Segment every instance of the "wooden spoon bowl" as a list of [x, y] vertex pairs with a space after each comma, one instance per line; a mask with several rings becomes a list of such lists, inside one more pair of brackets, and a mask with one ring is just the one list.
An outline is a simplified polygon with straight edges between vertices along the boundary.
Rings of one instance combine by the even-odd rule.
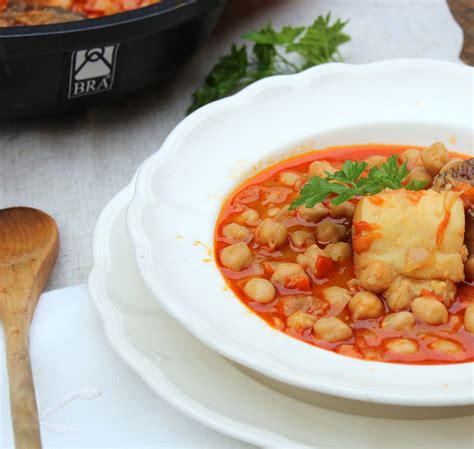
[[0, 318], [3, 323], [6, 341], [7, 361], [10, 385], [10, 399], [16, 447], [20, 449], [41, 449], [40, 428], [29, 351], [29, 328], [39, 297], [45, 286], [57, 259], [59, 240], [57, 225], [53, 219], [39, 210], [27, 208], [0, 209]]

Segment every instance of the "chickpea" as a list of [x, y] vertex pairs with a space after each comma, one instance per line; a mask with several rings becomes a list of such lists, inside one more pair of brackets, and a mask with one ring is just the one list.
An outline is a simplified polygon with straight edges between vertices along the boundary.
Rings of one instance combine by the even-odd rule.
[[369, 291], [379, 294], [386, 290], [392, 284], [393, 274], [391, 268], [387, 263], [380, 261], [373, 261], [368, 265], [359, 270], [358, 276], [359, 282], [361, 287]]
[[253, 256], [252, 252], [246, 243], [241, 242], [229, 246], [223, 249], [220, 254], [220, 258], [221, 262], [225, 267], [230, 269], [234, 271], [241, 271], [251, 266], [253, 260]]
[[272, 283], [265, 279], [261, 278], [253, 278], [247, 282], [244, 288], [245, 294], [251, 299], [259, 303], [265, 304], [269, 303], [274, 299], [276, 291]]
[[304, 270], [299, 264], [291, 263], [281, 263], [277, 265], [277, 266], [271, 278], [271, 283], [287, 286], [295, 282], [299, 279], [308, 278]]
[[464, 268], [465, 275], [466, 279], [470, 282], [474, 281], [474, 255], [471, 255], [467, 260], [465, 263]]
[[352, 318], [356, 320], [362, 319], [366, 319], [377, 318], [383, 315], [384, 311], [384, 306], [382, 302], [378, 296], [373, 293], [366, 291], [361, 291], [352, 297], [348, 305]]
[[283, 172], [281, 173], [280, 173], [278, 178], [280, 183], [281, 183], [289, 187], [300, 187], [303, 181], [303, 177], [299, 174], [292, 172]]
[[307, 231], [301, 230], [299, 230], [292, 233], [291, 233], [290, 237], [292, 242], [295, 247], [299, 248], [303, 248], [311, 245], [314, 244], [314, 238], [313, 234]]
[[474, 304], [472, 304], [466, 308], [464, 316], [464, 327], [467, 332], [474, 334]]
[[409, 162], [407, 163], [415, 165], [419, 162], [421, 155], [421, 150], [412, 148], [413, 149], [407, 149], [400, 153], [399, 158], [403, 164], [403, 162]]
[[440, 299], [444, 305], [448, 308], [454, 303], [455, 297], [457, 291], [456, 284], [451, 281], [447, 280], [448, 281], [430, 280], [432, 281], [412, 281], [413, 289], [415, 293], [415, 297], [423, 295], [423, 291], [429, 292]]
[[350, 292], [355, 293], [360, 290], [360, 283], [358, 279], [354, 278], [347, 282], [347, 286]]
[[223, 235], [227, 238], [234, 240], [245, 240], [249, 239], [252, 235], [251, 231], [247, 228], [238, 224], [234, 223], [230, 223], [223, 228]]
[[300, 217], [307, 221], [318, 222], [330, 215], [327, 207], [320, 203], [319, 203], [311, 208], [307, 208], [306, 206], [301, 206], [297, 208], [298, 214], [299, 212]]
[[379, 166], [385, 163], [387, 159], [386, 157], [378, 155], [373, 155], [375, 156], [371, 156], [366, 159], [365, 162], [367, 162], [368, 166], [369, 169], [373, 167]]
[[310, 295], [288, 295], [286, 296], [282, 296], [279, 301], [278, 307], [284, 315], [288, 317], [295, 312], [305, 312], [310, 313], [315, 315], [319, 315], [325, 312], [328, 308], [326, 302], [321, 299], [315, 297]]
[[285, 326], [284, 322], [279, 318], [277, 317], [273, 317], [273, 324], [276, 329], [282, 331], [280, 330], [284, 330]]
[[392, 311], [396, 311], [409, 309], [411, 305], [413, 300], [417, 296], [414, 290], [410, 281], [398, 275], [392, 282], [387, 290], [385, 291], [383, 295], [389, 307]]
[[438, 142], [434, 144], [430, 147], [422, 151], [421, 156], [422, 161], [426, 169], [430, 175], [435, 176], [438, 174], [443, 167], [449, 160], [449, 156], [448, 152], [446, 148], [443, 144]]
[[434, 179], [433, 177], [425, 168], [421, 167], [415, 167], [409, 174], [406, 179], [407, 184], [411, 182], [412, 181], [418, 181], [426, 183], [424, 188], [426, 189], [430, 188], [433, 184]]
[[247, 209], [240, 214], [239, 218], [241, 222], [246, 224], [250, 226], [255, 226], [258, 224], [260, 217], [259, 212], [253, 209]]
[[[280, 208], [276, 214], [272, 218], [276, 221], [282, 223], [284, 220], [288, 218], [290, 213], [289, 210], [290, 205], [288, 205]], [[275, 212], [277, 208], [275, 207], [272, 208]]]
[[338, 346], [336, 350], [337, 354], [348, 356], [354, 358], [362, 359], [363, 355], [359, 349], [354, 345], [343, 344], [339, 346]]
[[441, 174], [449, 170], [457, 167], [463, 164], [464, 162], [464, 160], [460, 158], [452, 158], [441, 168], [440, 173]]
[[331, 203], [330, 201], [329, 206], [330, 213], [333, 218], [353, 218], [356, 206], [352, 203], [348, 201], [346, 201], [340, 205], [336, 206]]
[[431, 325], [437, 325], [446, 324], [448, 321], [448, 312], [446, 306], [441, 302], [433, 298], [427, 297], [418, 297], [413, 300], [411, 307], [412, 311], [416, 317], [425, 322]]
[[347, 235], [347, 230], [345, 226], [340, 224], [336, 224], [330, 221], [326, 221], [317, 226], [316, 234], [318, 241], [332, 243], [340, 241], [345, 239]]
[[350, 291], [340, 287], [335, 286], [329, 287], [323, 290], [324, 299], [329, 303], [331, 307], [331, 311], [330, 311], [332, 315], [338, 315], [346, 306], [352, 298]]
[[408, 339], [395, 339], [397, 340], [392, 340], [387, 343], [386, 346], [388, 350], [394, 352], [402, 354], [415, 354], [418, 350], [418, 345], [415, 341]]
[[259, 224], [256, 230], [256, 239], [258, 242], [267, 246], [272, 250], [273, 250], [282, 246], [285, 244], [287, 237], [287, 231], [286, 227], [282, 224], [268, 217]]
[[384, 360], [384, 352], [381, 348], [369, 347], [363, 347], [361, 350], [363, 357], [367, 360], [376, 361], [380, 361]]
[[267, 215], [272, 218], [276, 217], [280, 212], [282, 210], [279, 208], [274, 207], [267, 210]]
[[414, 327], [416, 323], [416, 318], [412, 313], [405, 311], [391, 313], [385, 316], [380, 326], [384, 329], [403, 331], [404, 330], [408, 330]]
[[329, 162], [325, 161], [316, 161], [311, 164], [309, 168], [309, 172], [310, 176], [316, 176], [324, 178], [327, 176], [325, 172], [331, 173], [331, 174], [336, 172], [337, 171]]
[[333, 243], [326, 246], [325, 251], [330, 258], [335, 262], [340, 262], [349, 259], [352, 255], [352, 248], [349, 243], [341, 242]]
[[447, 340], [439, 340], [429, 345], [430, 349], [432, 349], [441, 352], [451, 354], [459, 353], [462, 349], [460, 345], [454, 342]]
[[317, 320], [313, 327], [313, 331], [317, 338], [330, 342], [334, 342], [343, 341], [347, 340], [351, 338], [353, 333], [351, 328], [348, 325], [338, 318], [334, 317], [324, 318]]
[[316, 244], [313, 244], [306, 250], [304, 254], [299, 254], [297, 257], [297, 263], [301, 265], [304, 268], [309, 268], [311, 272], [316, 273], [316, 266], [319, 256], [323, 256], [327, 257], [327, 253]]
[[314, 325], [316, 321], [316, 317], [310, 314], [303, 312], [296, 312], [292, 314], [287, 318], [287, 326], [294, 330], [298, 332], [302, 332], [306, 329], [310, 328]]

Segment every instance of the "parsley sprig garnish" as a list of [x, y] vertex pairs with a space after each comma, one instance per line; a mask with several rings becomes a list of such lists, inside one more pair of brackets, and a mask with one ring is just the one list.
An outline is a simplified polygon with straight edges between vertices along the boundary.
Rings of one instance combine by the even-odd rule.
[[[233, 44], [229, 54], [222, 56], [206, 78], [204, 85], [195, 92], [192, 97], [193, 101], [188, 110], [188, 114], [206, 104], [234, 93], [257, 80], [274, 75], [296, 73], [313, 66], [329, 62], [343, 61], [339, 51], [339, 46], [349, 41], [350, 37], [342, 31], [347, 23], [337, 19], [332, 25], [330, 13], [325, 16], [319, 16], [310, 27], [296, 27], [286, 26], [277, 32], [270, 23], [258, 31], [252, 31], [244, 34], [243, 38], [253, 43], [251, 51], [246, 45], [238, 46]], [[286, 58], [288, 53], [293, 53], [296, 58]]]
[[410, 172], [405, 161], [402, 165], [398, 165], [397, 158], [394, 154], [383, 165], [372, 167], [366, 177], [362, 177], [368, 166], [367, 162], [362, 162], [346, 160], [340, 170], [333, 173], [325, 172], [326, 178], [316, 176], [311, 178], [303, 187], [298, 197], [291, 203], [290, 210], [294, 210], [298, 207], [304, 205], [309, 208], [325, 200], [332, 195], [331, 203], [337, 206], [354, 197], [372, 195], [376, 194], [385, 189], [399, 189], [403, 187], [409, 190], [417, 191], [422, 189], [426, 186], [426, 182], [413, 180], [404, 186], [403, 182]]

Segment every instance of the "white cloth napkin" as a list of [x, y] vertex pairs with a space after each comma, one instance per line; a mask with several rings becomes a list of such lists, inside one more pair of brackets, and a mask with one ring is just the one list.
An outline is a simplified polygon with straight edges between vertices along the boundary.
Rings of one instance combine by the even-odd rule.
[[[196, 448], [245, 448], [249, 446], [208, 429], [178, 412], [158, 397], [112, 350], [105, 339], [100, 321], [89, 299], [86, 286], [81, 285], [44, 294], [40, 299], [31, 330], [31, 355], [39, 405], [44, 449], [52, 448], [71, 449], [76, 448], [99, 449]], [[0, 448], [5, 449], [14, 449], [8, 395], [8, 386], [4, 345], [0, 344], [1, 403], [0, 408]]]

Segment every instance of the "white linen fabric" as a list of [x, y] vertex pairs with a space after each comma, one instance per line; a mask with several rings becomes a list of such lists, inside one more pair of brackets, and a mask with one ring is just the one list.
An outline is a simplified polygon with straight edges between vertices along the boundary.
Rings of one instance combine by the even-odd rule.
[[[208, 429], [175, 410], [156, 395], [111, 349], [104, 337], [100, 320], [89, 299], [86, 286], [82, 285], [43, 294], [39, 302], [31, 330], [31, 355], [37, 393], [44, 449], [55, 448], [61, 449], [88, 448], [114, 449], [181, 448], [246, 448], [250, 446]], [[0, 346], [0, 449], [14, 449], [8, 395], [8, 387], [4, 346]]]
[[259, 27], [271, 20], [275, 26], [309, 24], [317, 16], [331, 11], [333, 16], [348, 20], [347, 32], [352, 36], [352, 41], [344, 47], [342, 52], [346, 61], [352, 63], [364, 63], [383, 59], [415, 57], [434, 58], [458, 62], [462, 43], [462, 31], [453, 18], [444, 0], [230, 0], [222, 22], [203, 48], [172, 78], [120, 102], [58, 117], [0, 121], [0, 208], [21, 205], [26, 205], [43, 209], [57, 219], [61, 234], [60, 260], [47, 289], [52, 289], [84, 282], [92, 265], [91, 240], [94, 224], [100, 212], [111, 196], [127, 183], [138, 166], [147, 156], [158, 150], [167, 135], [184, 116], [192, 92], [202, 83], [205, 76], [220, 55], [226, 52], [231, 44], [238, 41], [245, 31]]

